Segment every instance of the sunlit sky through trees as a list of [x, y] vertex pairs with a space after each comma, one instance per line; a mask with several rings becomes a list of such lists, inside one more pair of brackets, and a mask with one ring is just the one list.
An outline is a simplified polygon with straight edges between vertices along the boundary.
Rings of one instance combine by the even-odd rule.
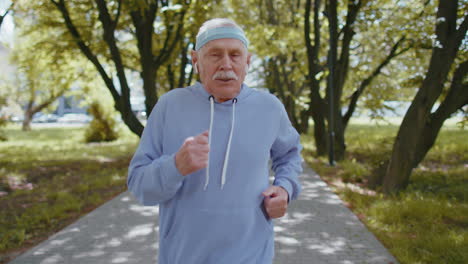
[[[6, 42], [10, 44], [13, 44], [12, 39], [14, 28], [13, 20], [11, 14], [9, 13], [4, 19], [0, 29], [0, 42]], [[0, 14], [4, 14], [7, 9], [10, 5], [11, 1], [9, 0], [0, 0]]]

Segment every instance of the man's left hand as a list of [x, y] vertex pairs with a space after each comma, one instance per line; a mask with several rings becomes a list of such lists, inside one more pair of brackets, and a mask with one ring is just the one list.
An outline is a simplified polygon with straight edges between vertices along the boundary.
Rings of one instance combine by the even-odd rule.
[[283, 188], [279, 186], [271, 186], [261, 194], [265, 197], [263, 202], [266, 210], [270, 218], [278, 218], [284, 216], [286, 212], [288, 204], [288, 195], [287, 191]]

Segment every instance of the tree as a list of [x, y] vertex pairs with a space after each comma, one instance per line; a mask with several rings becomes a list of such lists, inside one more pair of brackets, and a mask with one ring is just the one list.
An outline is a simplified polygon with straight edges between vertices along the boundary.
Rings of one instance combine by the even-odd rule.
[[[304, 55], [303, 43], [299, 41], [301, 34], [301, 19], [297, 15], [300, 11], [302, 7], [300, 1], [271, 1], [252, 0], [248, 1], [229, 1], [230, 5], [236, 12], [232, 14], [235, 18], [245, 29], [251, 43], [250, 50], [256, 55], [254, 60], [261, 60], [258, 67], [254, 69], [261, 81], [257, 80], [257, 86], [266, 87], [282, 101], [287, 111], [289, 118], [296, 129], [301, 133], [306, 133], [308, 129], [308, 116], [304, 114], [307, 103], [307, 96], [303, 95], [306, 87], [303, 74], [302, 74], [304, 66], [302, 62]], [[232, 16], [228, 8], [226, 16]]]
[[[101, 29], [101, 39], [105, 46], [98, 51], [91, 45], [92, 41], [86, 33], [87, 29], [81, 26], [84, 21], [78, 17], [81, 12], [74, 12], [80, 8], [80, 1], [49, 0], [60, 13], [68, 31], [72, 36], [73, 40], [87, 59], [93, 63], [114, 99], [116, 109], [121, 113], [122, 119], [132, 132], [140, 136], [144, 127], [136, 117], [132, 110], [130, 102], [130, 88], [125, 71], [131, 63], [139, 73], [142, 79], [146, 110], [148, 115], [158, 99], [158, 72], [174, 60], [174, 56], [182, 46], [187, 49], [186, 37], [184, 26], [187, 20], [186, 15], [192, 8], [209, 7], [213, 4], [204, 4], [199, 1], [166, 1], [162, 0], [129, 2], [118, 0], [96, 0], [92, 3], [88, 1], [84, 1], [90, 17], [97, 17], [94, 26]], [[118, 88], [109, 71], [111, 65], [115, 71], [118, 82]], [[189, 63], [182, 54], [181, 72], [185, 73], [185, 67]], [[123, 39], [129, 32], [136, 41], [128, 41], [124, 43]], [[209, 8], [205, 8], [205, 12], [199, 14], [197, 18], [202, 18], [208, 14]], [[201, 24], [200, 20], [192, 21], [194, 25]], [[134, 47], [123, 46], [136, 43], [136, 49]], [[102, 59], [103, 52], [108, 60]], [[128, 25], [133, 25], [129, 29]]]
[[[178, 79], [177, 84], [184, 84], [192, 80], [190, 72], [189, 61], [186, 54], [189, 48], [193, 46], [194, 35], [199, 26], [210, 14], [219, 1], [205, 3], [201, 1], [179, 0], [170, 1], [164, 0], [138, 1], [104, 0], [44, 0], [32, 1], [16, 0], [17, 9], [27, 13], [33, 12], [37, 23], [35, 28], [48, 27], [56, 33], [56, 37], [51, 39], [57, 49], [66, 50], [77, 50], [88, 60], [93, 64], [111, 95], [114, 101], [114, 108], [119, 112], [125, 124], [137, 135], [141, 135], [143, 126], [136, 117], [130, 102], [130, 93], [135, 91], [130, 89], [139, 88], [141, 84], [145, 102], [146, 113], [149, 115], [158, 98], [158, 94], [170, 88], [169, 82]], [[135, 72], [139, 74], [140, 80], [129, 79]], [[137, 83], [132, 88], [130, 83]], [[172, 74], [172, 78], [166, 76]]]
[[310, 36], [311, 29], [310, 24], [311, 0], [307, 0], [306, 2], [304, 18], [304, 30], [305, 44], [307, 52], [308, 66], [308, 70], [306, 76], [307, 82], [310, 90], [309, 95], [310, 101], [310, 105], [308, 109], [308, 116], [312, 116], [314, 123], [314, 136], [316, 144], [316, 149], [317, 155], [322, 156], [326, 154], [327, 146], [325, 122], [326, 107], [325, 103], [320, 94], [320, 83], [319, 74], [324, 70], [320, 63], [319, 56], [321, 45], [321, 23], [319, 16], [321, 4], [321, 0], [315, 0], [313, 10], [313, 23], [314, 27], [313, 34], [313, 45]]
[[[24, 118], [22, 126], [23, 131], [27, 131], [31, 130], [30, 124], [34, 115], [52, 105], [58, 98], [66, 93], [75, 82], [76, 85], [79, 74], [86, 74], [79, 60], [73, 60], [71, 54], [62, 53], [53, 55], [37, 48], [48, 35], [43, 31], [40, 32], [31, 32], [26, 35], [19, 34], [18, 41], [12, 51], [11, 60], [16, 65], [18, 73], [17, 79], [14, 85], [14, 90], [21, 105], [25, 105], [24, 112]], [[17, 30], [21, 31], [20, 26]]]
[[[311, 0], [303, 1], [270, 1], [252, 0], [248, 1], [230, 1], [231, 9], [236, 11], [234, 15], [244, 27], [251, 42], [254, 53], [263, 60], [261, 71], [267, 87], [283, 101], [292, 123], [300, 133], [306, 133], [309, 129], [309, 120], [313, 119], [313, 131], [318, 155], [326, 155], [328, 141], [326, 133], [329, 121], [329, 112], [328, 96], [330, 85], [326, 78], [333, 74], [335, 82], [333, 88], [335, 101], [334, 110], [334, 126], [338, 160], [343, 158], [345, 149], [344, 135], [346, 127], [358, 106], [359, 99], [375, 109], [383, 107], [381, 103], [395, 80], [382, 75], [383, 72], [398, 69], [392, 64], [409, 50], [412, 37], [408, 37], [403, 29], [411, 26], [411, 21], [416, 18], [420, 8], [406, 8], [404, 14], [398, 14], [403, 8], [392, 1], [385, 0], [373, 1], [345, 1], [343, 5], [338, 1], [332, 6], [329, 1]], [[337, 44], [333, 50], [337, 55], [335, 61], [335, 69], [332, 74], [329, 68], [331, 64], [327, 53], [331, 52], [329, 43], [334, 38]], [[337, 25], [332, 38], [325, 25], [331, 25], [330, 21], [335, 21]], [[381, 97], [372, 99], [369, 92]], [[304, 9], [304, 16], [297, 15]], [[380, 89], [387, 89], [384, 94]], [[334, 15], [329, 14], [335, 9]]]
[[79, 59], [75, 59], [77, 53], [72, 50], [62, 50], [55, 47], [53, 39], [57, 33], [49, 27], [36, 27], [37, 21], [34, 16], [30, 16], [25, 10], [17, 9], [14, 17], [16, 28], [16, 42], [12, 49], [11, 60], [16, 67], [17, 71], [15, 83], [10, 85], [15, 96], [18, 104], [24, 107], [24, 117], [22, 129], [26, 131], [31, 130], [30, 124], [34, 115], [49, 108], [56, 102], [58, 98], [68, 93], [72, 85], [78, 86], [83, 85], [80, 81], [89, 80], [93, 78], [86, 68], [86, 63]]
[[[354, 52], [351, 47], [353, 43], [358, 46], [367, 44], [361, 39], [358, 43], [352, 39], [357, 35], [363, 35], [366, 31], [356, 32], [357, 24], [367, 22], [363, 19], [358, 20], [366, 10], [374, 10], [384, 3], [375, 3], [371, 1], [360, 0], [347, 2], [347, 8], [344, 18], [340, 18], [344, 12], [339, 8], [338, 1], [331, 0], [326, 2], [324, 11], [328, 24], [328, 33], [329, 47], [326, 62], [319, 62], [322, 35], [321, 30], [320, 11], [323, 1], [315, 0], [313, 4], [313, 18], [314, 22], [313, 41], [311, 37], [310, 15], [312, 10], [312, 0], [307, 0], [305, 5], [304, 24], [304, 35], [307, 52], [308, 68], [307, 79], [310, 90], [310, 102], [309, 113], [314, 120], [314, 132], [315, 142], [320, 142], [317, 146], [317, 154], [322, 155], [326, 154], [325, 147], [330, 148], [330, 141], [334, 146], [334, 156], [338, 161], [344, 158], [346, 146], [344, 137], [346, 128], [356, 108], [357, 103], [364, 91], [389, 63], [393, 59], [409, 50], [408, 46], [402, 47], [405, 40], [404, 34], [398, 37], [392, 36], [384, 41], [386, 53], [384, 56], [376, 54], [377, 63], [373, 63], [375, 68], [366, 75], [362, 76], [357, 87], [350, 87], [348, 79], [351, 68], [357, 69], [349, 65], [352, 61], [351, 57], [363, 57], [367, 52], [360, 53], [357, 47]], [[317, 77], [323, 73], [328, 74], [325, 92], [321, 92], [321, 84]], [[354, 90], [348, 100], [343, 98], [346, 94], [345, 88]], [[327, 139], [325, 125], [333, 131], [333, 136]], [[346, 112], [343, 113], [343, 104], [348, 101]], [[333, 98], [333, 105], [329, 104]], [[339, 25], [343, 25], [340, 29]]]
[[[102, 36], [110, 54], [111, 60], [114, 65], [120, 88], [119, 92], [112, 79], [99, 58], [87, 43], [73, 19], [68, 6], [64, 0], [50, 0], [60, 12], [68, 30], [81, 51], [95, 66], [111, 93], [115, 102], [115, 107], [121, 114], [123, 120], [132, 132], [140, 136], [143, 130], [143, 126], [133, 113], [130, 101], [130, 89], [125, 71], [124, 63], [121, 51], [117, 44], [118, 40], [116, 37], [118, 26], [123, 4], [121, 0], [108, 3], [103, 0], [95, 0], [95, 6], [102, 31]], [[135, 36], [137, 40], [137, 44], [141, 69], [141, 76], [143, 80], [143, 88], [145, 96], [146, 113], [150, 113], [152, 108], [157, 101], [156, 86], [156, 74], [159, 67], [168, 59], [176, 44], [179, 40], [182, 34], [183, 20], [185, 13], [184, 8], [173, 16], [163, 16], [166, 27], [166, 35], [163, 47], [159, 50], [157, 56], [153, 52], [153, 46], [154, 22], [156, 18], [159, 7], [169, 7], [169, 1], [154, 1], [148, 3], [141, 1], [134, 3], [124, 7], [126, 9], [131, 10], [129, 15], [135, 27]], [[108, 6], [114, 7], [110, 11]], [[168, 17], [175, 20], [168, 21]]]
[[[455, 112], [468, 104], [468, 85], [467, 81], [468, 63], [467, 49], [460, 51], [461, 44], [467, 41], [466, 36], [468, 25], [468, 16], [464, 11], [467, 7], [459, 9], [459, 4], [457, 0], [440, 0], [438, 6], [435, 27], [435, 40], [429, 65], [424, 79], [404, 117], [395, 140], [389, 164], [383, 180], [383, 190], [388, 193], [403, 189], [408, 185], [411, 172], [422, 160], [433, 145], [444, 122], [448, 118]], [[437, 100], [442, 101], [436, 110], [431, 112]], [[446, 82], [453, 68], [455, 68], [450, 83]], [[457, 13], [462, 13], [462, 18], [457, 17]], [[457, 20], [462, 21], [457, 29]]]

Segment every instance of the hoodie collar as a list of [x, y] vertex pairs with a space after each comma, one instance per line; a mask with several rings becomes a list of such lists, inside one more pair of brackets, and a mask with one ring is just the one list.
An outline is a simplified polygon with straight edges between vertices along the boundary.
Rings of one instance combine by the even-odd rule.
[[[209, 98], [211, 95], [206, 90], [202, 83], [198, 82], [196, 82], [192, 87], [192, 91], [208, 103], [209, 103]], [[247, 86], [247, 85], [243, 83], [240, 90], [239, 94], [235, 97], [238, 101], [238, 104], [243, 102], [252, 92], [252, 89]], [[225, 105], [230, 105], [232, 104], [232, 100], [228, 100], [226, 101], [221, 103], [217, 102], [215, 102], [216, 104]]]

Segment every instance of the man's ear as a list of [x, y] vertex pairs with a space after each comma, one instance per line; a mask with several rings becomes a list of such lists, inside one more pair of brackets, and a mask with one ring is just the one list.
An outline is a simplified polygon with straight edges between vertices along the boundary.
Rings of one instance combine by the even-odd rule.
[[191, 53], [192, 60], [192, 64], [193, 70], [195, 74], [198, 74], [199, 70], [198, 72], [198, 64], [197, 66], [198, 58], [198, 53], [194, 50], [192, 50]]
[[250, 67], [251, 62], [251, 58], [252, 54], [250, 53], [248, 53], [247, 58], [247, 66], [245, 71], [247, 76], [248, 72], [248, 71]]
[[251, 62], [251, 58], [252, 54], [249, 52], [247, 56], [247, 65], [250, 66]]

